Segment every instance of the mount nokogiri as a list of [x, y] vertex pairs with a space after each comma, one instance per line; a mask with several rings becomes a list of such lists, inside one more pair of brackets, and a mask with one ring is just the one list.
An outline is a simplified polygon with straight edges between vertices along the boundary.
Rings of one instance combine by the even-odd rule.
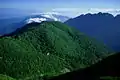
[[81, 15], [75, 18], [71, 19], [70, 19], [67, 21], [65, 23], [71, 26], [75, 27], [81, 31], [82, 32], [99, 40], [99, 41], [103, 41], [106, 45], [110, 47], [115, 51], [120, 51], [120, 15], [115, 16], [115, 17], [112, 15], [108, 13], [101, 13], [101, 12], [97, 14], [91, 14]]
[[93, 39], [74, 29], [62, 23], [58, 22], [52, 22], [33, 23], [25, 25], [25, 26], [21, 28], [10, 34], [5, 35], [1, 37], [0, 38], [0, 74], [3, 75], [9, 76], [16, 79], [28, 80], [29, 79], [35, 80], [40, 79], [40, 77], [47, 75], [49, 76], [58, 75], [75, 70], [80, 68], [84, 68], [89, 66], [110, 55], [108, 50], [104, 44], [100, 43]]
[[43, 13], [37, 14], [26, 16], [16, 17], [10, 18], [0, 19], [0, 25], [1, 23], [0, 28], [0, 35], [2, 35], [10, 33], [14, 31], [18, 28], [20, 28], [20, 27], [30, 23], [41, 23], [43, 21], [57, 21], [64, 22], [69, 19], [69, 17], [61, 15], [56, 13], [51, 13], [53, 12], [49, 13], [51, 12], [47, 13]]

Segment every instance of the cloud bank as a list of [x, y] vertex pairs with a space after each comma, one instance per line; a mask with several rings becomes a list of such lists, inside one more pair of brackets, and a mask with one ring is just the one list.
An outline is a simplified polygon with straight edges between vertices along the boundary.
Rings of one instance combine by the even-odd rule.
[[82, 8], [56, 8], [52, 9], [52, 11], [62, 13], [65, 15], [67, 15], [73, 17], [77, 16], [81, 14], [92, 13], [105, 12], [113, 14], [115, 16], [118, 14], [120, 14], [120, 9], [108, 8], [88, 8], [90, 9]]

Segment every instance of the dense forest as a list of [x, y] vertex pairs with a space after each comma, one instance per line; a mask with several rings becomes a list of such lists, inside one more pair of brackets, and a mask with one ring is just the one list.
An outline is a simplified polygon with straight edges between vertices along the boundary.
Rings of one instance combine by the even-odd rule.
[[51, 21], [52, 22], [43, 22], [39, 24], [38, 23], [34, 23], [28, 24], [18, 29], [14, 32], [10, 34], [6, 34], [6, 35], [0, 37], [0, 79], [7, 80], [8, 77], [11, 80], [19, 79], [24, 80], [39, 80], [41, 77], [46, 76], [52, 76], [59, 75], [64, 73], [73, 71], [82, 68], [80, 69], [85, 68], [90, 66], [90, 65], [94, 64], [110, 55], [110, 50], [102, 43], [95, 40], [95, 39], [88, 36], [80, 32], [79, 31], [64, 24], [63, 23]]

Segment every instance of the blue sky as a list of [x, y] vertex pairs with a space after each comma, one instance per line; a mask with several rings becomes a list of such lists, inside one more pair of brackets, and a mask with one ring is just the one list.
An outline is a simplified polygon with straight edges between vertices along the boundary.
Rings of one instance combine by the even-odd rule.
[[83, 13], [91, 12], [102, 11], [100, 12], [105, 11], [109, 11], [113, 12], [112, 11], [120, 9], [120, 0], [0, 0], [0, 8], [12, 8], [24, 10], [30, 10], [34, 12], [38, 12], [38, 13], [42, 11], [45, 12], [45, 11], [47, 12], [54, 11], [62, 13], [67, 15], [67, 14], [71, 16], [78, 15], [76, 14]]

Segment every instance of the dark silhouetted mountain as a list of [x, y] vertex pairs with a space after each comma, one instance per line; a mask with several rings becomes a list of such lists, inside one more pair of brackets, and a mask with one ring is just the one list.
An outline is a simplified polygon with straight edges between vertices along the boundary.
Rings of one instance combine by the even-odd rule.
[[66, 25], [60, 22], [56, 22], [52, 21], [54, 22], [31, 23], [26, 25], [18, 29], [14, 32], [10, 34], [5, 35], [1, 37], [0, 38], [0, 74], [12, 77], [17, 79], [28, 80], [26, 79], [37, 80], [37, 79], [39, 76], [43, 76], [47, 75], [49, 76], [58, 75], [75, 70], [79, 69], [80, 68], [84, 68], [96, 63], [101, 60], [105, 58], [110, 55], [109, 52], [109, 51], [104, 44], [100, 43], [97, 41], [74, 29], [73, 29]]
[[112, 15], [108, 13], [103, 13], [99, 12], [98, 14], [89, 14], [81, 15], [75, 18], [71, 19], [70, 19], [67, 21], [65, 23], [71, 26], [75, 27], [81, 31], [82, 32], [90, 36], [95, 38], [100, 41], [103, 41], [106, 45], [110, 47], [115, 51], [120, 51], [120, 15], [115, 16], [115, 17]]
[[[99, 63], [94, 64], [89, 67], [82, 69], [81, 69], [71, 72], [57, 76], [53, 77], [50, 79], [48, 80], [101, 80], [99, 79], [104, 80], [119, 80], [120, 78], [120, 71], [119, 73], [120, 69], [120, 61], [119, 63], [120, 59], [120, 53], [116, 53], [116, 54], [109, 56], [101, 61], [97, 62]], [[109, 79], [103, 79], [106, 77], [107, 78], [108, 75], [109, 77]]]

